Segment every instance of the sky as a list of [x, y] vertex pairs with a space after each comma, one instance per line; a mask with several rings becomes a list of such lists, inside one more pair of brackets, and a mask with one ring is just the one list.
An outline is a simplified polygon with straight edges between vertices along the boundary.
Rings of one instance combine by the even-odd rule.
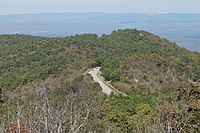
[[119, 13], [200, 13], [200, 0], [0, 0], [0, 13], [1, 15], [8, 14], [35, 13], [56, 12], [60, 13], [63, 12], [98, 12]]

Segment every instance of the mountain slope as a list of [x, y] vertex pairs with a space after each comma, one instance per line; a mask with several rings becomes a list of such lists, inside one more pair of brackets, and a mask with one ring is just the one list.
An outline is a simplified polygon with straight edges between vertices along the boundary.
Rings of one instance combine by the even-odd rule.
[[[0, 87], [3, 93], [3, 103], [1, 110], [6, 120], [6, 106], [14, 110], [19, 103], [24, 106], [24, 113], [31, 107], [28, 102], [36, 104], [39, 108], [43, 104], [44, 98], [49, 97], [50, 104], [54, 113], [58, 107], [65, 104], [69, 95], [73, 95], [73, 99], [77, 100], [74, 105], [80, 109], [84, 105], [89, 105], [85, 107], [91, 107], [89, 118], [87, 116], [87, 108], [84, 108], [82, 112], [87, 120], [82, 132], [86, 132], [98, 130], [102, 131], [110, 130], [116, 132], [142, 132], [144, 126], [146, 127], [153, 128], [149, 122], [155, 117], [166, 131], [166, 119], [170, 118], [171, 126], [170, 130], [175, 130], [180, 131], [188, 129], [192, 131], [198, 130], [198, 114], [194, 111], [199, 110], [198, 100], [200, 73], [200, 57], [199, 53], [193, 53], [153, 34], [143, 31], [127, 29], [123, 30], [114, 31], [109, 35], [103, 35], [100, 37], [94, 34], [86, 34], [60, 38], [54, 38], [38, 37], [23, 35], [0, 35]], [[101, 66], [104, 78], [111, 83], [114, 87], [128, 95], [127, 97], [110, 95], [108, 98], [102, 96], [99, 85], [94, 83], [89, 76], [84, 74], [87, 70], [97, 66]], [[188, 119], [192, 121], [185, 121], [187, 126], [181, 125], [181, 120]], [[188, 127], [195, 120], [195, 127]], [[170, 117], [165, 117], [164, 111], [170, 109], [166, 114]], [[95, 118], [99, 120], [97, 123], [91, 120]], [[135, 125], [141, 120], [141, 125]], [[78, 104], [78, 101], [83, 102], [85, 104]], [[176, 120], [180, 123], [173, 124]], [[156, 127], [161, 129], [158, 125], [153, 125]], [[101, 124], [106, 121], [108, 124]], [[70, 111], [65, 116], [69, 116]], [[89, 123], [93, 123], [91, 127]], [[185, 116], [180, 115], [185, 113]]]
[[[163, 76], [167, 75], [169, 77], [181, 78], [185, 80], [189, 78], [196, 80], [198, 79], [198, 73], [199, 54], [194, 54], [176, 45], [151, 34], [142, 31], [130, 30], [118, 30], [120, 31], [114, 32], [110, 35], [104, 35], [99, 38], [94, 34], [86, 34], [63, 38], [48, 38], [36, 37], [21, 35], [4, 35], [0, 37], [1, 51], [1, 60], [0, 64], [1, 72], [1, 88], [13, 89], [19, 86], [22, 86], [30, 82], [37, 80], [45, 80], [51, 75], [55, 75], [59, 74], [70, 65], [79, 63], [81, 65], [77, 65], [78, 69], [84, 66], [86, 70], [92, 61], [93, 62], [103, 67], [103, 72], [105, 72], [105, 78], [108, 80], [129, 82], [132, 83], [135, 75], [139, 74], [139, 78], [144, 82], [146, 82], [140, 78], [145, 75], [154, 78], [151, 74], [156, 73], [166, 80]], [[127, 74], [135, 69], [132, 76]], [[117, 72], [111, 74], [111, 70]]]

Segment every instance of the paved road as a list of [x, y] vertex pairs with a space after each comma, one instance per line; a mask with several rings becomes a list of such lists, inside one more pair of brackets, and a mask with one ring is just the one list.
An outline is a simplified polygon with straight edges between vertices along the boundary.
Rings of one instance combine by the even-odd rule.
[[93, 77], [94, 81], [99, 83], [102, 89], [102, 92], [108, 95], [110, 95], [112, 91], [112, 89], [105, 84], [97, 75], [97, 74], [100, 70], [100, 67], [95, 67], [97, 68], [94, 68], [88, 72], [92, 77]]

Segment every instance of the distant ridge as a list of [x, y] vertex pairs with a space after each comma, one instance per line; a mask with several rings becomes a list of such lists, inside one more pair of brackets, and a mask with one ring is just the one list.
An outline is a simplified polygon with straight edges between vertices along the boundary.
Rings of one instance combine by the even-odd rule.
[[73, 35], [77, 34], [90, 33], [96, 33], [99, 35], [106, 34], [110, 34], [113, 30], [120, 29], [124, 29], [128, 28], [145, 30], [175, 42], [181, 46], [186, 48], [192, 51], [196, 51], [200, 52], [200, 37], [199, 39], [200, 31], [199, 29], [200, 25], [200, 13], [170, 13], [166, 14], [148, 13], [108, 13], [96, 12], [78, 13], [73, 12], [69, 13], [51, 13], [29, 14], [22, 14], [4, 15], [0, 15], [0, 34], [26, 34], [31, 35], [52, 37]]

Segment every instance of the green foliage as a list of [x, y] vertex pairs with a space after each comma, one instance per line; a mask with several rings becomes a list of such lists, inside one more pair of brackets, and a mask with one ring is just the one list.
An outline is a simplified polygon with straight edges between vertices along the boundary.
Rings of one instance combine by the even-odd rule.
[[101, 89], [100, 85], [98, 84], [100, 83], [95, 82], [92, 86], [93, 89]]
[[148, 81], [148, 77], [149, 76], [145, 75], [143, 76], [143, 80]]
[[200, 78], [200, 65], [196, 67], [195, 67], [193, 71], [190, 76], [191, 79], [195, 81], [198, 81]]
[[[102, 66], [102, 71], [106, 80], [119, 81], [121, 77], [128, 79], [127, 74], [131, 65], [126, 66], [127, 72], [122, 68], [125, 68], [126, 62], [130, 63], [128, 57], [134, 59], [132, 55], [138, 55], [139, 60], [143, 60], [143, 54], [150, 58], [145, 62], [147, 68], [152, 61], [160, 68], [160, 73], [163, 68], [163, 64], [167, 64], [170, 69], [176, 68], [177, 73], [185, 73], [189, 77], [199, 80], [199, 68], [197, 64], [199, 58], [199, 54], [195, 54], [180, 48], [174, 44], [162, 39], [147, 32], [128, 29], [113, 31], [111, 35], [104, 35], [98, 38], [98, 36], [94, 34], [85, 34], [62, 38], [51, 38], [37, 37], [22, 35], [0, 35], [0, 70], [1, 76], [0, 87], [4, 89], [14, 89], [21, 85], [24, 85], [31, 82], [36, 81], [36, 79], [45, 80], [51, 75], [57, 75], [66, 67], [75, 62], [88, 62], [87, 66]], [[191, 64], [193, 72], [185, 71], [188, 64]], [[85, 64], [81, 64], [73, 67], [77, 69]], [[151, 57], [152, 52], [157, 57], [155, 58]], [[144, 62], [138, 62], [138, 66], [144, 64]], [[89, 65], [93, 60], [96, 63]], [[139, 36], [142, 32], [143, 36]], [[138, 67], [138, 69], [142, 69], [142, 67]]]
[[[87, 131], [102, 132], [135, 132], [151, 132], [167, 132], [166, 121], [169, 121], [175, 125], [180, 125], [180, 128], [175, 128], [181, 132], [188, 132], [187, 127], [191, 131], [198, 131], [198, 118], [199, 105], [198, 105], [199, 93], [198, 86], [194, 87], [186, 84], [190, 78], [196, 85], [200, 79], [200, 57], [199, 53], [193, 53], [177, 46], [177, 45], [159, 37], [143, 31], [126, 29], [114, 31], [109, 35], [103, 35], [99, 37], [95, 34], [86, 34], [60, 38], [54, 38], [36, 37], [24, 35], [0, 35], [0, 95], [4, 97], [1, 92], [4, 92], [14, 99], [16, 98], [12, 96], [22, 97], [24, 106], [26, 102], [36, 99], [34, 88], [42, 83], [47, 82], [54, 86], [62, 86], [51, 89], [51, 103], [56, 106], [58, 103], [62, 103], [65, 99], [67, 93], [78, 94], [76, 100], [82, 101], [87, 100], [93, 105], [92, 114], [90, 117], [90, 122], [87, 126]], [[127, 97], [112, 95], [107, 98], [99, 93], [100, 87], [98, 83], [93, 84], [91, 80], [82, 74], [91, 67], [101, 66], [103, 77], [115, 85], [115, 83], [122, 83], [120, 90], [123, 91], [123, 86], [126, 86]], [[1, 97], [0, 104], [6, 103], [5, 99]], [[181, 128], [183, 120], [187, 124]], [[156, 127], [162, 130], [152, 130]], [[183, 88], [177, 88], [184, 84]], [[15, 95], [17, 91], [21, 94]], [[151, 123], [153, 120], [155, 123]]]
[[149, 105], [147, 104], [141, 104], [137, 106], [136, 109], [136, 113], [138, 116], [139, 117], [144, 117], [144, 116], [149, 114], [151, 110]]
[[178, 63], [176, 68], [177, 72], [181, 73], [185, 71], [185, 65], [182, 63]]
[[159, 68], [161, 65], [161, 61], [159, 59], [156, 61], [156, 64]]
[[122, 95], [117, 96], [113, 94], [110, 96], [109, 97], [108, 101], [98, 108], [97, 109], [95, 113], [98, 113], [98, 117], [99, 121], [106, 121], [116, 130], [114, 131], [123, 132], [133, 132], [135, 128], [136, 130], [137, 122], [138, 122], [143, 119], [150, 117], [150, 113], [155, 110], [155, 104], [156, 104], [151, 96], [148, 96], [137, 94], [136, 93], [132, 91], [131, 93], [130, 91], [127, 97], [121, 96]]

